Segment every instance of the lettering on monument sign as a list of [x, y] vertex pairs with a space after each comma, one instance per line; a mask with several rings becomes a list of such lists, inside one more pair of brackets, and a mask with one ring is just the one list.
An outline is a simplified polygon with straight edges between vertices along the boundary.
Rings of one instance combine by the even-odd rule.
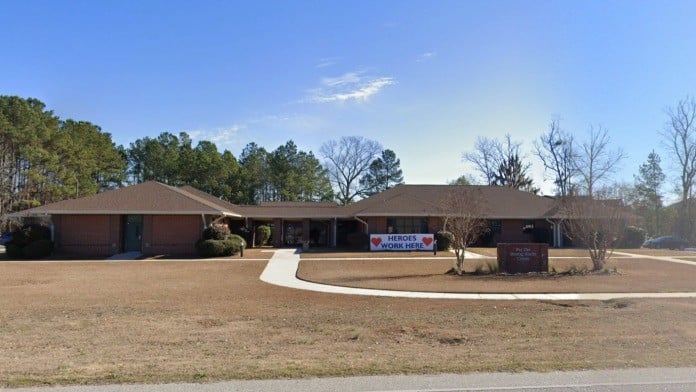
[[497, 246], [497, 256], [500, 272], [513, 273], [544, 272], [548, 272], [548, 244], [544, 243], [499, 243]]
[[433, 251], [435, 242], [433, 234], [372, 234], [370, 237], [370, 251]]

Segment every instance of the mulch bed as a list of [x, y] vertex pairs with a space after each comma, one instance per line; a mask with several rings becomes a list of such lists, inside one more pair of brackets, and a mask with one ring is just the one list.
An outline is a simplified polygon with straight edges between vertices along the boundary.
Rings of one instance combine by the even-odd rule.
[[[606, 267], [610, 270], [615, 270], [619, 273], [599, 274], [578, 274], [574, 275], [558, 274], [538, 275], [540, 274], [508, 275], [471, 275], [459, 276], [445, 274], [453, 265], [453, 260], [415, 260], [411, 259], [389, 260], [302, 260], [297, 276], [302, 279], [314, 282], [353, 287], [397, 290], [439, 292], [510, 293], [564, 293], [621, 292], [673, 292], [696, 291], [696, 267], [692, 266], [648, 259], [621, 259], [617, 258], [609, 261]], [[550, 258], [550, 268], [559, 272], [568, 270], [574, 266], [580, 272], [584, 267], [591, 268], [591, 262], [586, 258], [572, 258], [556, 259]], [[466, 261], [465, 268], [466, 272], [474, 272], [479, 264], [485, 261], [472, 259]]]

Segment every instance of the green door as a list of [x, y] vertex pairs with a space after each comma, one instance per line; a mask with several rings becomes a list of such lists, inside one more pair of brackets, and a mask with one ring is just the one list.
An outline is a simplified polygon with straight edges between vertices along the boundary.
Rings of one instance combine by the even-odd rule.
[[130, 252], [135, 251], [139, 252], [142, 251], [142, 215], [125, 215], [124, 236], [124, 252]]

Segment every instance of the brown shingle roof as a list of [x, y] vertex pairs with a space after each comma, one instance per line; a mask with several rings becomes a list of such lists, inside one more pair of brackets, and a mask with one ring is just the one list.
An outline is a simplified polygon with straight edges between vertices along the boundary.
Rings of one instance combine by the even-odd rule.
[[346, 207], [350, 216], [435, 216], [442, 215], [441, 206], [442, 200], [450, 193], [458, 193], [465, 195], [467, 191], [474, 188], [480, 192], [487, 209], [485, 217], [491, 219], [528, 219], [550, 217], [548, 214], [555, 204], [553, 199], [506, 187], [458, 185], [398, 185], [381, 193], [362, 200]]
[[320, 219], [378, 216], [439, 216], [443, 214], [440, 206], [443, 199], [452, 192], [464, 194], [473, 188], [480, 192], [486, 204], [485, 219], [530, 219], [552, 217], [558, 213], [555, 208], [556, 200], [505, 187], [436, 185], [400, 185], [347, 206], [340, 206], [332, 202], [265, 202], [255, 206], [232, 204], [189, 186], [179, 188], [152, 181], [77, 199], [67, 200], [19, 212], [14, 215], [87, 214], [195, 214], [222, 215], [266, 219], [278, 218], [291, 219], [309, 218]]
[[248, 205], [240, 206], [242, 215], [246, 217], [259, 219], [266, 218], [285, 218], [289, 219], [300, 218], [324, 218], [324, 219], [344, 216], [342, 207], [332, 202], [263, 202], [259, 205]]
[[16, 213], [16, 215], [67, 214], [198, 214], [239, 216], [239, 214], [223, 205], [221, 201], [215, 202], [208, 197], [202, 197], [199, 192], [193, 192], [152, 181], [112, 190], [90, 196], [77, 199], [66, 200], [34, 208]]

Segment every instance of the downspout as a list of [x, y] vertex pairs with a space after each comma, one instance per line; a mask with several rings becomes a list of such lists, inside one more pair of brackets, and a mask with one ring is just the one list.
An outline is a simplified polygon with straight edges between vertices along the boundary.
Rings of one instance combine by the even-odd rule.
[[332, 233], [332, 247], [336, 247], [337, 245], [337, 219], [335, 216], [333, 220]]
[[551, 224], [553, 229], [553, 246], [557, 248], [559, 248], [560, 247], [558, 237], [559, 239], [559, 227], [560, 227], [557, 223], [553, 221], [548, 218], [545, 218], [545, 221]]
[[201, 214], [201, 216], [204, 230], [206, 227], [207, 229], [207, 226], [205, 218], [205, 214]]
[[369, 224], [365, 221], [356, 216], [354, 216], [354, 219], [360, 222], [364, 225], [364, 232], [365, 234], [369, 234]]

